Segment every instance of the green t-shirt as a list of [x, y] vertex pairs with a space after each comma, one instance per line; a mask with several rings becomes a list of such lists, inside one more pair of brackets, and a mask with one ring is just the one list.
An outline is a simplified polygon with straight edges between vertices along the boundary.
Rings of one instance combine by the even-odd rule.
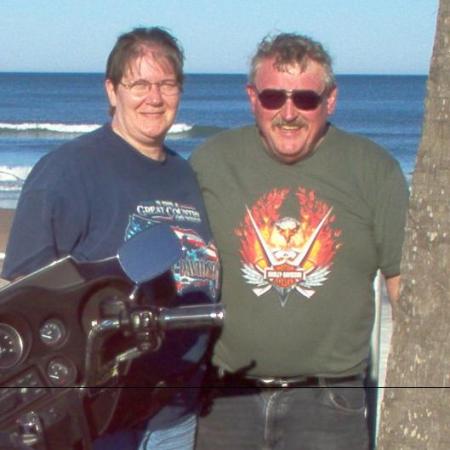
[[222, 300], [226, 308], [225, 326], [214, 351], [214, 362], [229, 372], [248, 369], [247, 374], [260, 377], [313, 375], [336, 376], [358, 373], [365, 369], [374, 314], [373, 279], [378, 268], [387, 277], [399, 275], [407, 194], [407, 186], [398, 163], [381, 148], [369, 140], [348, 134], [331, 126], [315, 152], [306, 159], [290, 165], [279, 163], [264, 147], [256, 127], [247, 127], [219, 134], [196, 151], [190, 160], [200, 182], [213, 232], [222, 259], [223, 275]]

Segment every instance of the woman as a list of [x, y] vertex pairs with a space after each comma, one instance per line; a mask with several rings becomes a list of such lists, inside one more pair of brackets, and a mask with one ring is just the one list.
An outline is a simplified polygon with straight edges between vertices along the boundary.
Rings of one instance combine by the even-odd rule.
[[[99, 129], [75, 139], [41, 159], [33, 169], [24, 186], [11, 231], [3, 273], [4, 278], [12, 279], [25, 275], [69, 253], [79, 260], [96, 260], [114, 255], [123, 241], [155, 223], [162, 222], [170, 224], [182, 243], [183, 257], [172, 269], [176, 292], [170, 288], [171, 280], [162, 281], [152, 299], [168, 305], [182, 305], [201, 300], [215, 301], [219, 269], [217, 253], [212, 240], [199, 190], [194, 175], [186, 161], [164, 145], [165, 136], [175, 120], [183, 84], [183, 51], [174, 37], [161, 28], [138, 28], [119, 37], [108, 59], [105, 84], [112, 120]], [[150, 419], [140, 445], [141, 449], [193, 447], [196, 422], [197, 389], [176, 389], [166, 405]], [[185, 372], [190, 373], [186, 383], [190, 386], [199, 386], [203, 375], [199, 365], [206, 351], [209, 336], [205, 333], [178, 333], [168, 335], [162, 348], [137, 367], [136, 373], [150, 370], [172, 376]], [[128, 433], [109, 439], [99, 439], [94, 448], [136, 448]], [[152, 389], [141, 391], [140, 404], [150, 400], [148, 393]]]

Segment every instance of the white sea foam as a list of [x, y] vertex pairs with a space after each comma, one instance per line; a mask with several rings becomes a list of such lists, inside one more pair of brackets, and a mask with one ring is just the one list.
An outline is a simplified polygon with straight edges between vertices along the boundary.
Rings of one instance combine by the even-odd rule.
[[0, 165], [0, 182], [6, 182], [17, 183], [21, 184], [26, 178], [31, 170], [31, 166], [12, 166]]
[[[14, 132], [49, 132], [67, 134], [80, 134], [93, 131], [101, 126], [100, 124], [74, 124], [52, 123], [0, 123], [0, 131], [4, 130]], [[176, 123], [169, 129], [169, 134], [175, 134], [189, 132], [194, 126], [183, 123]]]
[[51, 123], [20, 123], [16, 124], [10, 123], [0, 123], [0, 130], [7, 130], [20, 132], [21, 131], [46, 131], [60, 133], [84, 133], [92, 131], [98, 128], [101, 125], [93, 124], [73, 124]]
[[173, 134], [189, 132], [193, 127], [194, 126], [183, 123], [177, 123], [173, 125], [172, 126], [169, 130], [169, 134]]

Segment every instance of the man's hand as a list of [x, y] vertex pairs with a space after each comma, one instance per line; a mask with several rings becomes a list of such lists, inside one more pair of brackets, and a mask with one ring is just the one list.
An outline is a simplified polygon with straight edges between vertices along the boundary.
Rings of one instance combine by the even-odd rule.
[[388, 295], [388, 297], [392, 306], [398, 300], [399, 296], [400, 279], [400, 275], [392, 277], [388, 278], [385, 278], [386, 287]]

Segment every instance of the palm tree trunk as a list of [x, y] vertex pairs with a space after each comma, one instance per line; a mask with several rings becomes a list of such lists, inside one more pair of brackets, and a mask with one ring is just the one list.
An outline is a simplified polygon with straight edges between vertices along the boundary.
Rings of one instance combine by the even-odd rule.
[[413, 179], [402, 263], [402, 285], [400, 299], [393, 309], [394, 325], [381, 418], [378, 450], [450, 450], [450, 0], [440, 0], [436, 33], [427, 88], [427, 96], [423, 132]]

